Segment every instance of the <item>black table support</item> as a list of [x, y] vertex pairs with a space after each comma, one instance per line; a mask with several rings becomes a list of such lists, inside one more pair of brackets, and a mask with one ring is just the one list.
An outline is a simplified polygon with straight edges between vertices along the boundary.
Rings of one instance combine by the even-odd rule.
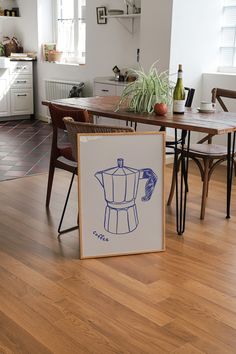
[[[232, 183], [233, 173], [234, 161], [235, 141], [235, 135], [236, 133], [234, 132], [235, 133], [228, 133], [227, 140], [227, 203], [226, 218], [229, 219], [230, 217], [231, 196]], [[233, 143], [232, 140], [232, 135], [233, 134]]]
[[[186, 213], [187, 198], [188, 186], [188, 176], [189, 158], [190, 136], [190, 131], [182, 130], [180, 143], [181, 147], [178, 146], [179, 141], [178, 138], [177, 129], [175, 129], [175, 148], [174, 165], [176, 184], [176, 227], [178, 235], [182, 235], [185, 231]], [[180, 182], [179, 180], [179, 170], [180, 171]], [[185, 144], [187, 137], [187, 147]], [[180, 151], [180, 157], [178, 156]], [[181, 183], [179, 187], [179, 182]]]

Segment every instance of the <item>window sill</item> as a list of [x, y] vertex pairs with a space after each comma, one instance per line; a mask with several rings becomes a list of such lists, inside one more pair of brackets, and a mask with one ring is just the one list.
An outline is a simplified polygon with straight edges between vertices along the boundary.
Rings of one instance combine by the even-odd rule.
[[204, 74], [208, 75], [212, 75], [225, 76], [236, 76], [236, 72], [226, 72], [218, 71], [216, 72], [205, 72], [202, 74], [206, 75]]
[[76, 67], [80, 66], [84, 66], [86, 64], [73, 63], [59, 62], [55, 62], [41, 61], [41, 64], [56, 65], [72, 66], [76, 66]]
[[236, 74], [236, 67], [219, 67], [218, 70], [219, 73], [230, 74]]

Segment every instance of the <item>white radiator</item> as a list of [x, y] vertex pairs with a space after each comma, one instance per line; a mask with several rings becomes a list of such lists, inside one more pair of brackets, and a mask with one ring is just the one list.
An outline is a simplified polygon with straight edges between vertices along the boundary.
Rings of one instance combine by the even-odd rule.
[[[52, 101], [50, 100], [52, 100], [64, 98], [68, 98], [69, 97], [69, 93], [73, 86], [76, 86], [80, 84], [80, 82], [65, 81], [59, 80], [45, 80], [45, 84], [46, 100]], [[47, 110], [47, 118], [49, 123], [51, 122], [50, 117], [49, 110]]]
[[80, 84], [80, 82], [65, 81], [57, 80], [45, 80], [45, 84], [46, 98], [47, 100], [51, 100], [65, 98], [69, 97], [69, 93], [73, 86], [76, 86]]

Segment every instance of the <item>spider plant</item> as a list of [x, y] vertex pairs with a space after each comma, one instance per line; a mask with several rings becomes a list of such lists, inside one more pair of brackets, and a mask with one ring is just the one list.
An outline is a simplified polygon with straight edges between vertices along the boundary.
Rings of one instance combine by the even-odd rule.
[[131, 70], [132, 74], [138, 78], [135, 81], [127, 85], [122, 93], [121, 98], [116, 109], [117, 112], [123, 104], [127, 103], [128, 109], [134, 112], [145, 113], [153, 113], [155, 103], [164, 103], [168, 105], [172, 102], [172, 84], [169, 79], [169, 75], [167, 71], [161, 72], [159, 73], [155, 63], [152, 64], [147, 74], [140, 65], [140, 70]]

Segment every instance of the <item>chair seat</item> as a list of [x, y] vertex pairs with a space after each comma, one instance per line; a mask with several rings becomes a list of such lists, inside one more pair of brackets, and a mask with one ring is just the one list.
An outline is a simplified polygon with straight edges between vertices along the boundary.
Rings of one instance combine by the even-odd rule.
[[62, 156], [68, 160], [73, 161], [74, 161], [74, 159], [72, 153], [72, 149], [70, 144], [57, 148], [59, 149], [60, 156]]
[[222, 156], [227, 155], [227, 149], [225, 146], [213, 144], [191, 144], [190, 147], [190, 153], [192, 152], [203, 155], [218, 156]]

